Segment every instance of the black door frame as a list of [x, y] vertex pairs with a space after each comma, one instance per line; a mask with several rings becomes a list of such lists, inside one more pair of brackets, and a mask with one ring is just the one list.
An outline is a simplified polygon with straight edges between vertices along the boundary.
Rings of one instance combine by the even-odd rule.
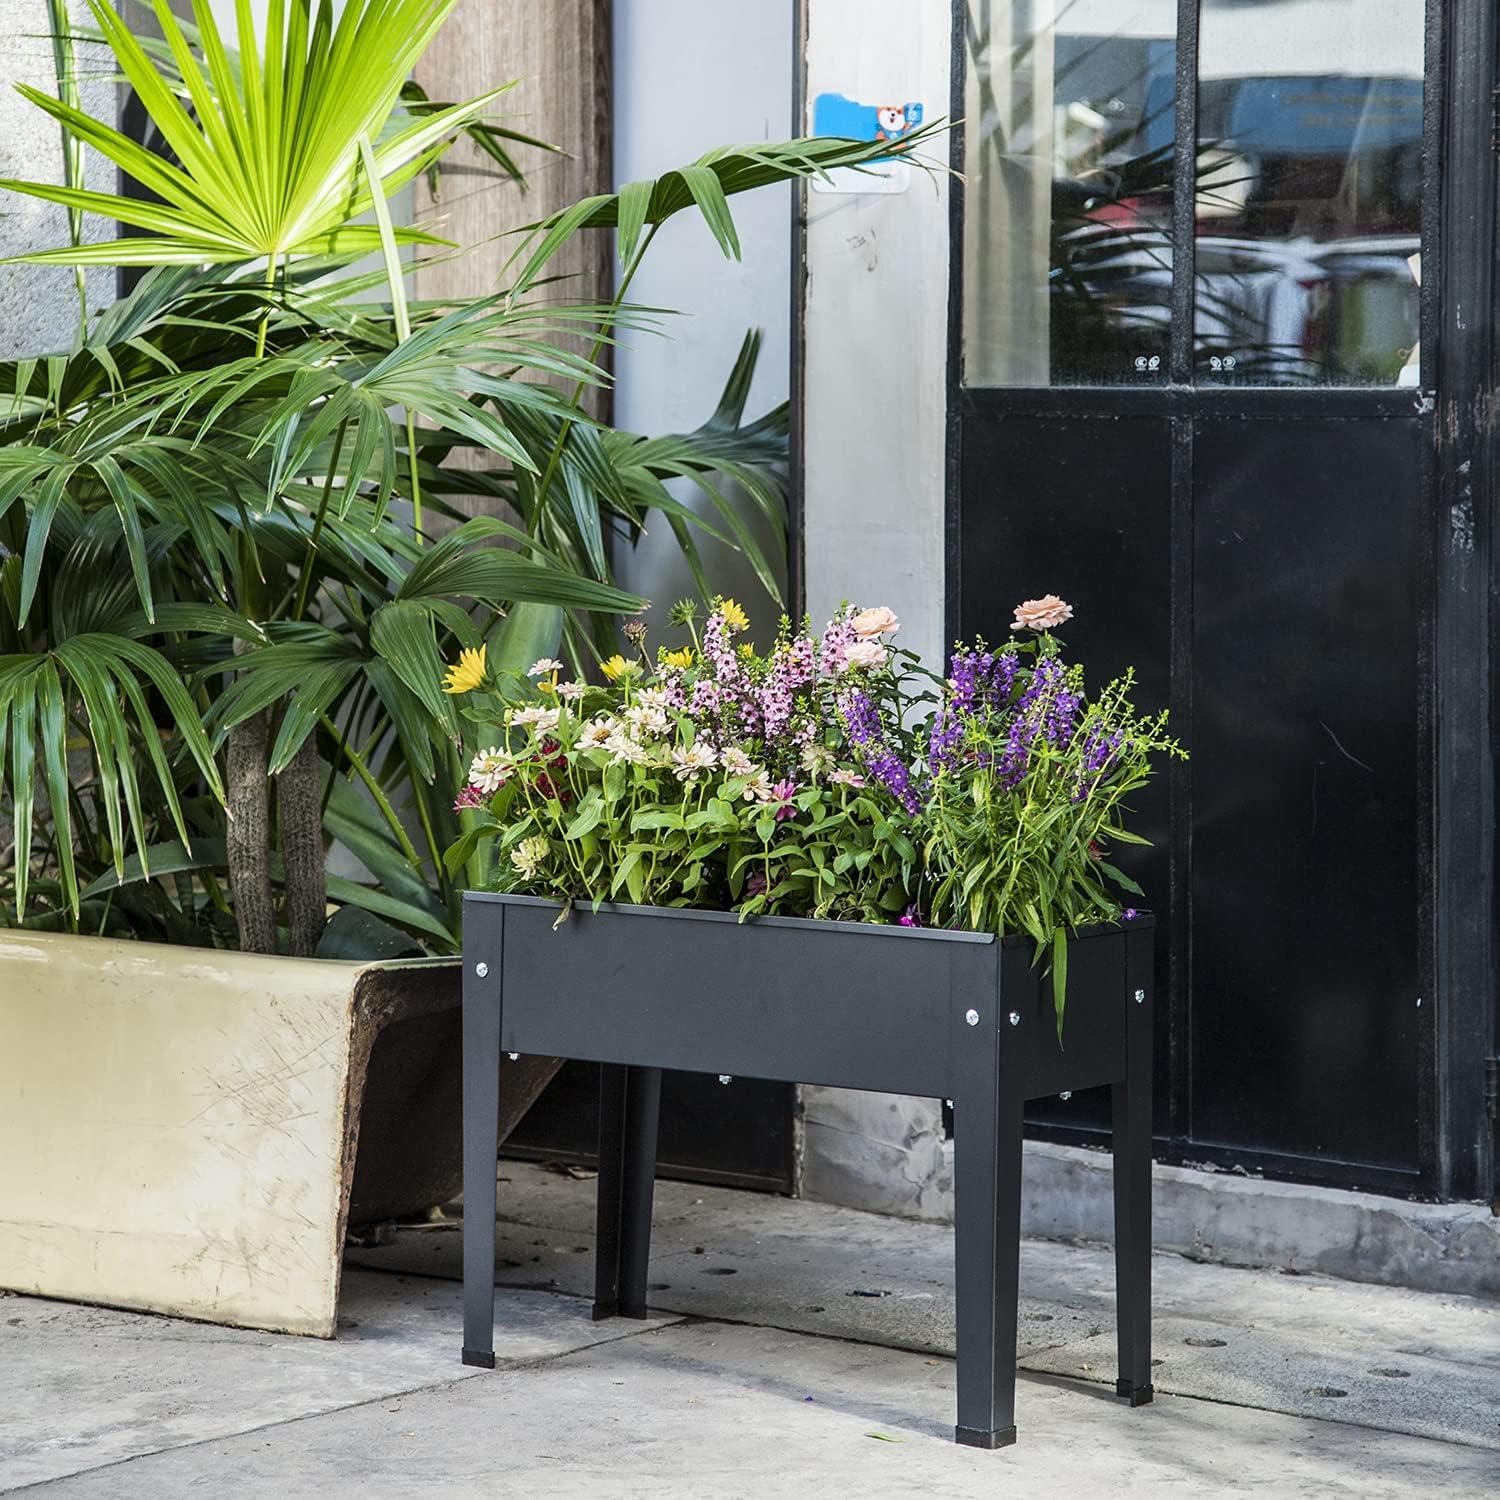
[[[964, 388], [961, 381], [967, 5], [955, 0], [952, 9], [950, 263], [946, 515], [946, 618], [950, 640], [959, 634], [963, 581], [961, 443], [964, 422], [1002, 416], [1155, 415], [1172, 420], [1173, 597], [1189, 598], [1193, 518], [1191, 420], [1198, 416], [1284, 417], [1420, 416], [1423, 424], [1423, 509], [1430, 522], [1417, 568], [1424, 606], [1417, 666], [1428, 688], [1420, 713], [1419, 965], [1425, 980], [1418, 1066], [1419, 1174], [1359, 1170], [1357, 1183], [1403, 1194], [1454, 1199], [1500, 1196], [1495, 1097], [1500, 1018], [1496, 1005], [1494, 735], [1490, 665], [1497, 622], [1490, 600], [1500, 585], [1500, 550], [1493, 548], [1496, 366], [1495, 315], [1496, 153], [1500, 148], [1500, 77], [1495, 50], [1500, 31], [1493, 0], [1426, 0], [1421, 390], [1206, 389], [1193, 387], [1193, 207], [1197, 125], [1198, 0], [1178, 0], [1173, 232], [1185, 273], [1174, 276], [1169, 382], [1157, 387]], [[1170, 789], [1172, 877], [1166, 927], [1177, 934], [1169, 967], [1169, 1133], [1158, 1142], [1158, 1155], [1353, 1186], [1343, 1165], [1213, 1148], [1188, 1140], [1182, 1067], [1191, 976], [1188, 929], [1191, 763], [1175, 771]], [[1171, 634], [1171, 707], [1180, 724], [1191, 722], [1191, 622], [1188, 610], [1174, 610]], [[1088, 1132], [1048, 1130], [1062, 1139], [1087, 1139]]]

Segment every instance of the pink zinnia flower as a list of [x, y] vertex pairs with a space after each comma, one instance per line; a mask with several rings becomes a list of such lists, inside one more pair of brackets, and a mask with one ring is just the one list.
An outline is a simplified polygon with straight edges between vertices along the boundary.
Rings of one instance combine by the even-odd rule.
[[468, 784], [460, 791], [453, 805], [455, 811], [478, 808], [484, 805], [486, 800], [485, 795], [478, 786]]
[[798, 785], [794, 780], [786, 779], [773, 784], [772, 790], [772, 800], [779, 804], [776, 808], [775, 819], [779, 822], [795, 817], [798, 812], [792, 800], [798, 789]]

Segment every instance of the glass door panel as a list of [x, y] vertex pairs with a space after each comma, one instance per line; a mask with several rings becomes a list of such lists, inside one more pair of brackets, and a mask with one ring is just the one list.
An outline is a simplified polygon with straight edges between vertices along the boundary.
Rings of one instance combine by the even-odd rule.
[[1176, 0], [970, 0], [964, 8], [967, 41], [964, 380], [973, 387], [1165, 382], [1172, 270], [1171, 226]]
[[1197, 162], [1195, 168], [1196, 372], [1210, 381], [1260, 385], [1414, 386], [1420, 384], [1418, 299], [1423, 113], [1424, 3], [1415, 0], [1202, 0], [1199, 25]]

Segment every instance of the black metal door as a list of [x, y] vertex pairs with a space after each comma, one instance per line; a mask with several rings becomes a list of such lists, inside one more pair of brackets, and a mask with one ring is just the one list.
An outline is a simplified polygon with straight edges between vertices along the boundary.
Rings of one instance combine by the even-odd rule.
[[[966, 120], [956, 150], [951, 378], [949, 615], [955, 634], [1003, 637], [1015, 601], [1055, 590], [1076, 607], [1067, 636], [1099, 682], [1134, 663], [1145, 701], [1169, 703], [1194, 758], [1142, 800], [1141, 830], [1156, 841], [1135, 868], [1163, 917], [1157, 1126], [1167, 1157], [1400, 1193], [1474, 1194], [1483, 1164], [1481, 1063], [1492, 1013], [1488, 721], [1487, 507], [1473, 468], [1488, 435], [1489, 345], [1457, 303], [1489, 292], [1494, 171], [1487, 144], [1462, 115], [1490, 77], [1494, 19], [1472, 0], [1130, 0], [1041, 7], [1022, 0], [967, 0], [957, 6], [954, 115]], [[1039, 1109], [1035, 1125], [1066, 1138], [1105, 1124], [1102, 1102], [1081, 1096]]]

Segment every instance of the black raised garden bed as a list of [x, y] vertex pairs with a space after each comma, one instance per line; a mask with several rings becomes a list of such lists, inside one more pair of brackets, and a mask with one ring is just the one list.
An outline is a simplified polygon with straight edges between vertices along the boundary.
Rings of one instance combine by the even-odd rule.
[[952, 1099], [955, 1125], [958, 1442], [989, 1448], [1013, 1442], [1023, 1105], [1028, 1098], [1107, 1084], [1113, 1091], [1119, 1394], [1135, 1406], [1150, 1401], [1151, 918], [1080, 934], [1070, 942], [1064, 1034], [1059, 1043], [1050, 983], [1034, 965], [1030, 940], [920, 929], [624, 906], [578, 907], [557, 927], [558, 905], [532, 897], [470, 893], [464, 911], [464, 1363], [493, 1367], [498, 1054], [503, 1051], [596, 1061], [603, 1066], [595, 1317], [645, 1317], [660, 1070], [666, 1068]]

